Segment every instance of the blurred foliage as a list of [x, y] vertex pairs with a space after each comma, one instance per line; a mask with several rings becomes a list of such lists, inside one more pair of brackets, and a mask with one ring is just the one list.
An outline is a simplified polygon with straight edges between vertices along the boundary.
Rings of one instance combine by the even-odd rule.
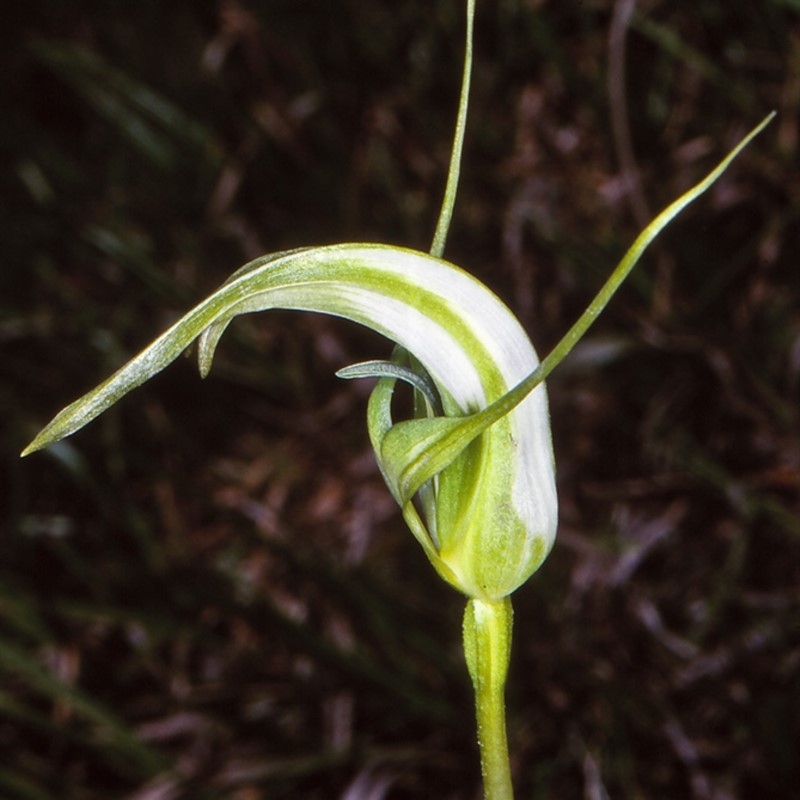
[[[202, 387], [190, 363], [173, 368], [70, 441], [20, 463], [15, 455], [52, 413], [111, 371], [248, 258], [285, 247], [364, 239], [428, 247], [442, 189], [460, 72], [462, 11], [459, 3], [294, 0], [139, 3], [33, 0], [4, 9], [0, 71], [3, 229], [0, 286], [0, 404], [3, 408], [0, 591], [0, 796], [13, 800], [216, 798], [474, 798], [478, 784], [470, 693], [459, 647], [461, 599], [441, 585], [409, 537], [377, 474], [364, 432], [365, 387], [332, 379], [335, 368], [382, 351], [382, 341], [330, 319], [278, 313], [236, 323]], [[520, 316], [541, 352], [559, 338], [632, 239], [643, 216], [675, 197], [772, 107], [780, 116], [707, 197], [678, 221], [550, 387], [562, 503], [561, 536], [548, 564], [517, 596], [516, 638], [509, 692], [512, 759], [520, 797], [786, 798], [800, 782], [800, 452], [798, 448], [800, 172], [800, 6], [791, 0], [751, 3], [505, 0], [479, 3], [475, 87], [463, 182], [448, 255], [494, 287]]]

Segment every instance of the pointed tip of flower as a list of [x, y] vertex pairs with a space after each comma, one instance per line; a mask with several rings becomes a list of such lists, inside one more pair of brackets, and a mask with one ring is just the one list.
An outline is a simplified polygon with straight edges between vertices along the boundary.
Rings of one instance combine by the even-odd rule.
[[20, 452], [19, 457], [24, 458], [33, 453], [41, 449], [41, 446], [37, 445], [37, 440], [34, 440], [30, 443]]
[[24, 449], [20, 452], [19, 457], [24, 458], [34, 453], [45, 449], [49, 446], [59, 441], [72, 433], [72, 430], [62, 431], [57, 424], [62, 418], [62, 414], [60, 413], [38, 433], [34, 439], [28, 443]]

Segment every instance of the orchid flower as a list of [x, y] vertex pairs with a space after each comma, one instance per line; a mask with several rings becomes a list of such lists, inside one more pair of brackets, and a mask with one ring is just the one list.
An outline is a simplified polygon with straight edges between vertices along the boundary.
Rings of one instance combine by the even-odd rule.
[[[553, 545], [557, 523], [557, 496], [545, 378], [581, 338], [658, 233], [690, 202], [707, 189], [743, 148], [772, 118], [765, 119], [710, 174], [663, 211], [638, 237], [588, 308], [547, 358], [541, 363], [523, 328], [502, 301], [470, 274], [441, 258], [457, 184], [470, 72], [473, 0], [468, 0], [467, 50], [455, 142], [442, 213], [431, 254], [393, 246], [359, 243], [291, 250], [261, 257], [239, 269], [219, 288], [109, 378], [58, 413], [23, 451], [25, 456], [74, 433], [177, 358], [197, 340], [200, 374], [208, 375], [218, 342], [229, 324], [237, 315], [277, 308], [319, 312], [353, 320], [382, 334], [398, 345], [391, 360], [367, 362], [342, 369], [338, 374], [344, 378], [378, 377], [366, 414], [369, 434], [380, 470], [410, 529], [438, 574], [468, 599], [464, 623], [464, 652], [475, 689], [485, 794], [492, 800], [512, 798], [505, 729], [503, 694], [510, 649], [511, 611], [509, 596], [539, 568]], [[392, 396], [398, 379], [413, 387], [414, 418], [395, 422], [392, 413]]]
[[[281, 253], [256, 260], [233, 275], [231, 279], [109, 379], [61, 412], [28, 448], [29, 453], [75, 431], [176, 358], [199, 336], [200, 374], [208, 374], [218, 340], [231, 320], [239, 314], [276, 308], [322, 312], [350, 319], [387, 336], [414, 356], [417, 369], [382, 363], [343, 371], [343, 375], [384, 374], [369, 406], [370, 432], [383, 475], [423, 550], [442, 577], [469, 597], [497, 600], [509, 595], [540, 565], [552, 546], [556, 525], [556, 494], [546, 395], [542, 386], [479, 437], [463, 442], [450, 464], [440, 466], [436, 455], [428, 454], [414, 422], [392, 425], [390, 405], [393, 383], [398, 377], [415, 385], [423, 425], [458, 429], [461, 420], [503, 396], [537, 367], [538, 359], [525, 333], [507, 307], [481, 283], [457, 267], [423, 253], [380, 245], [349, 244]], [[422, 516], [411, 501], [420, 490]], [[435, 473], [426, 466], [432, 455]]]

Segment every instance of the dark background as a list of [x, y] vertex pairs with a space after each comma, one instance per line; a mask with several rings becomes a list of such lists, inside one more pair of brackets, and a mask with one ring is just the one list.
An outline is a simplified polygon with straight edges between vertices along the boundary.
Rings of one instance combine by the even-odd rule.
[[[428, 248], [440, 202], [458, 90], [464, 24], [460, 2], [276, 0], [137, 2], [33, 0], [4, 6], [1, 34], [0, 408], [2, 412], [0, 580], [0, 796], [9, 800], [341, 798], [478, 798], [479, 784], [471, 695], [460, 649], [461, 599], [438, 580], [403, 525], [374, 465], [365, 430], [366, 384], [337, 381], [335, 368], [389, 352], [389, 344], [338, 320], [278, 312], [239, 320], [225, 337], [210, 378], [201, 383], [192, 361], [182, 360], [69, 441], [20, 462], [16, 454], [55, 411], [107, 375], [247, 259], [283, 248], [356, 239]], [[517, 313], [542, 353], [567, 330], [649, 216], [690, 186], [772, 108], [780, 115], [709, 193], [672, 225], [570, 360], [549, 381], [561, 501], [559, 541], [544, 568], [516, 596], [515, 644], [508, 693], [513, 770], [519, 798], [787, 798], [800, 786], [800, 462], [797, 401], [800, 372], [798, 112], [800, 108], [800, 2], [641, 2], [626, 27], [626, 1], [482, 0], [478, 4], [475, 76], [463, 180], [447, 255], [488, 283]]]

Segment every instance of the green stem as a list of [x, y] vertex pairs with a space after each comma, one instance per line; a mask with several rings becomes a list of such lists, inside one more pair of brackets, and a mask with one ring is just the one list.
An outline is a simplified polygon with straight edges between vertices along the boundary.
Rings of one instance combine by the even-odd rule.
[[434, 257], [441, 258], [443, 254], [450, 223], [452, 218], [459, 179], [468, 107], [473, 54], [473, 26], [475, 6], [475, 0], [466, 0], [466, 43], [459, 105], [444, 197], [430, 252]]
[[485, 800], [513, 800], [513, 790], [510, 771], [506, 730], [504, 693], [510, 655], [512, 623], [512, 610], [510, 598], [497, 601], [469, 599], [465, 612], [463, 629], [465, 657], [475, 691], [476, 711]]

